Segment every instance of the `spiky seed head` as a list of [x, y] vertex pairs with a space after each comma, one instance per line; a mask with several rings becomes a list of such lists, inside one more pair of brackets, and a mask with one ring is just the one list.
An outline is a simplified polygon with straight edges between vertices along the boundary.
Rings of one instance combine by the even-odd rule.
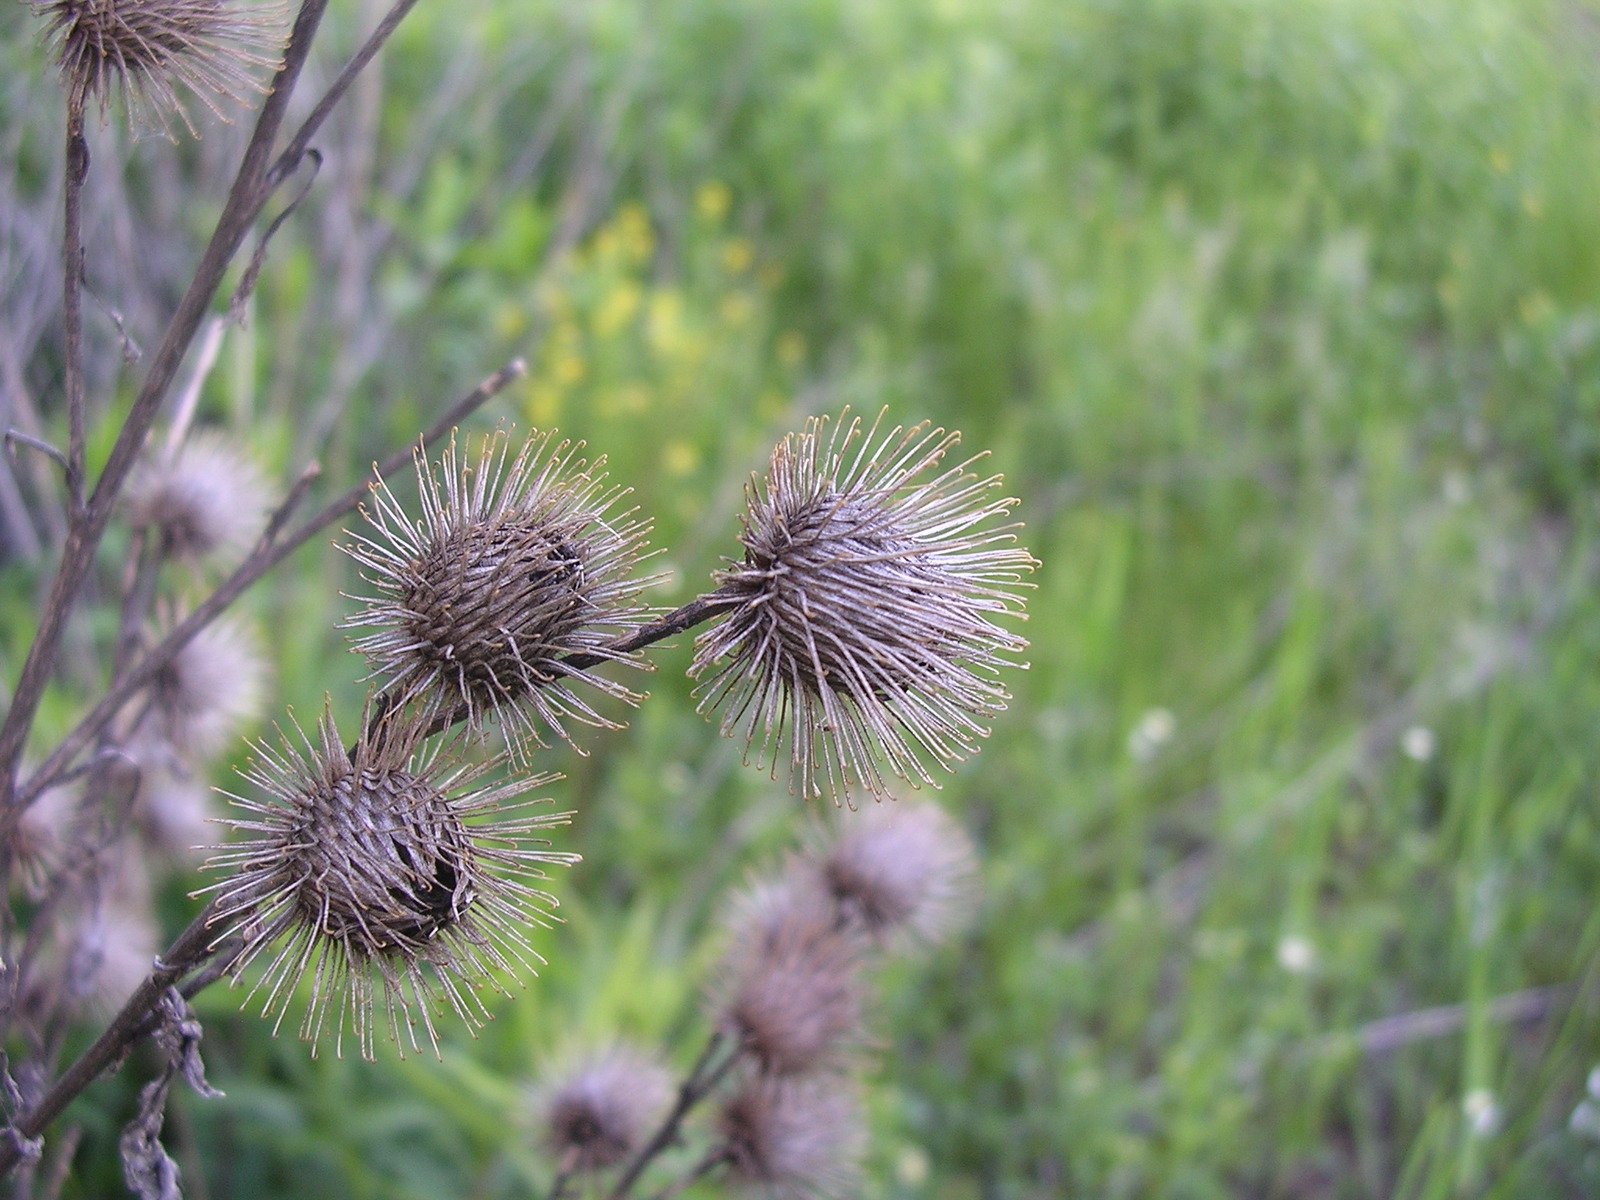
[[580, 447], [548, 433], [534, 433], [511, 458], [505, 433], [488, 436], [475, 457], [462, 452], [452, 437], [435, 473], [419, 451], [416, 457], [423, 519], [413, 523], [381, 480], [374, 487], [370, 537], [358, 537], [346, 548], [377, 592], [346, 626], [374, 629], [354, 643], [372, 665], [372, 674], [399, 704], [418, 704], [431, 713], [462, 714], [473, 731], [492, 713], [500, 720], [515, 755], [524, 740], [541, 746], [544, 731], [570, 742], [566, 721], [614, 729], [580, 694], [578, 683], [633, 704], [641, 698], [618, 683], [561, 662], [572, 654], [644, 666], [638, 656], [618, 654], [608, 647], [643, 623], [649, 612], [636, 598], [654, 580], [633, 577], [649, 527], [629, 512], [613, 512], [627, 489], [606, 488], [602, 458], [591, 465], [576, 455]]
[[837, 1063], [862, 1040], [861, 946], [848, 929], [841, 926], [827, 897], [793, 871], [753, 886], [737, 898], [730, 924], [730, 942], [712, 995], [718, 1025], [762, 1071], [776, 1075], [806, 1074]]
[[839, 1200], [853, 1194], [865, 1145], [858, 1095], [852, 1082], [844, 1077], [824, 1074], [792, 1079], [754, 1076], [725, 1103], [718, 1120], [732, 1183], [767, 1200]]
[[730, 606], [721, 621], [698, 638], [693, 666], [702, 712], [723, 708], [722, 731], [743, 736], [747, 752], [774, 773], [786, 752], [791, 791], [849, 801], [856, 788], [887, 795], [882, 767], [910, 781], [934, 784], [928, 762], [947, 767], [975, 753], [991, 719], [1010, 698], [997, 676], [1027, 644], [994, 620], [1021, 617], [1019, 592], [1035, 561], [1014, 543], [1016, 525], [992, 524], [1007, 514], [1015, 501], [992, 498], [1000, 477], [978, 478], [969, 469], [976, 459], [939, 470], [960, 435], [922, 425], [879, 433], [882, 416], [868, 429], [845, 413], [829, 432], [827, 417], [816, 418], [775, 447], [765, 481], [750, 484], [742, 531], [743, 559], [718, 574], [717, 595]]
[[255, 465], [220, 434], [204, 433], [192, 435], [174, 452], [159, 451], [136, 471], [126, 493], [127, 515], [132, 525], [157, 539], [163, 552], [177, 559], [234, 559], [248, 549], [264, 527], [268, 502], [268, 491]]
[[150, 971], [159, 949], [159, 931], [152, 902], [150, 881], [137, 854], [100, 853], [77, 858], [69, 887], [59, 895], [63, 903], [37, 919], [47, 921], [37, 957], [25, 977], [25, 994], [17, 999], [30, 1020], [52, 1023], [66, 1013], [89, 1011], [104, 1017], [116, 1012]]
[[220, 100], [242, 101], [261, 89], [260, 78], [277, 67], [283, 28], [283, 5], [275, 3], [253, 7], [219, 0], [32, 0], [32, 8], [46, 21], [46, 33], [68, 92], [69, 106], [81, 117], [92, 102], [104, 113], [113, 91], [122, 92], [130, 123], [166, 131], [168, 117], [177, 116], [193, 136], [196, 131], [181, 97], [189, 92], [220, 118]]
[[136, 736], [122, 749], [130, 768], [138, 773], [130, 814], [136, 829], [149, 847], [168, 857], [193, 865], [215, 839], [211, 790], [203, 778], [165, 740], [150, 736]]
[[117, 1013], [150, 972], [159, 952], [159, 933], [147, 896], [141, 907], [125, 896], [107, 898], [86, 915], [78, 929], [75, 964], [76, 981], [93, 1011], [107, 1017]]
[[259, 715], [267, 670], [255, 633], [243, 621], [223, 619], [205, 626], [159, 669], [149, 687], [150, 706], [142, 731], [166, 741], [192, 763], [202, 764], [229, 747], [242, 725]]
[[541, 802], [516, 799], [555, 777], [533, 776], [498, 785], [472, 786], [492, 764], [449, 768], [442, 753], [421, 749], [426, 727], [415, 721], [370, 726], [349, 752], [325, 709], [313, 741], [298, 725], [274, 747], [262, 743], [245, 774], [257, 796], [228, 795], [245, 816], [224, 821], [248, 839], [213, 856], [205, 866], [231, 875], [212, 887], [217, 940], [236, 935], [243, 941], [234, 976], [264, 955], [268, 964], [249, 994], [264, 993], [263, 1012], [280, 1027], [298, 984], [309, 979], [309, 995], [298, 1033], [314, 1050], [329, 1025], [341, 1055], [347, 1026], [362, 1057], [373, 1058], [378, 1019], [401, 1051], [420, 1049], [417, 1021], [436, 1054], [439, 1042], [432, 1013], [448, 1006], [473, 1030], [489, 1018], [481, 993], [486, 988], [507, 994], [499, 977], [531, 974], [542, 960], [527, 939], [528, 928], [551, 922], [557, 899], [536, 885], [546, 864], [570, 864], [578, 856], [551, 852], [542, 833], [570, 815], [532, 812]]
[[903, 799], [864, 807], [859, 812], [841, 812], [815, 839], [803, 862], [838, 906], [841, 915], [881, 944], [899, 940], [938, 941], [973, 905], [977, 889], [977, 864], [971, 838], [940, 808], [931, 802]]
[[[76, 787], [55, 787], [42, 792], [19, 816], [14, 850], [18, 879], [25, 894], [36, 900], [44, 895], [68, 853], [76, 829], [81, 797]], [[22, 773], [25, 777], [32, 773], [26, 766]]]
[[621, 1164], [638, 1150], [671, 1101], [673, 1087], [671, 1076], [662, 1064], [634, 1047], [620, 1044], [580, 1060], [564, 1072], [540, 1097], [539, 1120], [547, 1146], [564, 1171], [593, 1172]]

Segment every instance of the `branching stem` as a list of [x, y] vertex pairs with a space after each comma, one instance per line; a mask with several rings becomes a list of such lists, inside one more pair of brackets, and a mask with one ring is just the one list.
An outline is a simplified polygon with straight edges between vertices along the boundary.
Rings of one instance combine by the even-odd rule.
[[[13, 811], [21, 811], [63, 776], [75, 759], [119, 712], [194, 636], [270, 570], [320, 532], [353, 511], [368, 494], [369, 484], [362, 482], [352, 486], [282, 538], [264, 539], [233, 573], [115, 682], [103, 698], [85, 715], [18, 792]], [[451, 406], [422, 437], [425, 444], [432, 444], [526, 371], [526, 363], [516, 358]], [[377, 467], [380, 474], [392, 473], [411, 459], [410, 447], [397, 451]]]
[[26, 1111], [14, 1115], [11, 1126], [18, 1136], [0, 1141], [0, 1177], [10, 1172], [20, 1160], [20, 1146], [23, 1140], [38, 1137], [80, 1092], [121, 1059], [140, 1035], [148, 1030], [148, 1019], [160, 997], [189, 971], [202, 963], [211, 951], [210, 908], [209, 904], [183, 931], [95, 1042], [61, 1075], [38, 1102]]
[[[61, 780], [74, 758], [173, 654], [257, 579], [317, 533], [355, 508], [369, 490], [365, 481], [336, 498], [280, 541], [267, 535], [245, 563], [162, 640], [122, 674], [104, 699], [85, 717], [18, 795], [20, 806]], [[75, 1097], [152, 1028], [151, 1013], [164, 992], [188, 972], [197, 971], [181, 990], [189, 998], [227, 972], [234, 956], [228, 947], [207, 944], [209, 904], [182, 934], [96, 1042], [58, 1079], [36, 1106], [15, 1118], [11, 1125], [23, 1139], [37, 1136]], [[683, 1083], [675, 1107], [656, 1134], [620, 1179], [612, 1200], [625, 1196], [651, 1160], [676, 1139], [683, 1117], [719, 1084], [739, 1057], [736, 1046], [729, 1051], [717, 1033]], [[703, 595], [607, 648], [605, 654], [572, 656], [562, 664], [573, 671], [655, 643], [714, 617], [729, 603], [714, 593]], [[432, 444], [527, 369], [520, 358], [506, 365], [450, 408], [424, 435], [424, 444]], [[0, 1149], [0, 1177], [18, 1162], [15, 1140]], [[377, 467], [381, 476], [399, 469], [412, 453], [408, 447]]]
[[[91, 493], [69, 522], [61, 559], [0, 732], [0, 845], [10, 845], [21, 806], [13, 802], [17, 764], [56, 660], [64, 630], [124, 484], [226, 270], [267, 196], [264, 180], [271, 151], [328, 0], [302, 0], [281, 66], [274, 78], [219, 220], [185, 293], [174, 312], [102, 472]], [[70, 243], [66, 248], [68, 291], [75, 296], [81, 280], [81, 258]], [[75, 173], [69, 142], [68, 180]], [[80, 172], [87, 166], [84, 154], [77, 163]], [[74, 451], [69, 443], [69, 466]]]
[[[691, 1071], [680, 1086], [675, 1103], [651, 1138], [631, 1159], [609, 1194], [609, 1200], [625, 1200], [644, 1172], [658, 1155], [676, 1142], [684, 1119], [703, 1100], [714, 1091], [740, 1057], [738, 1045], [728, 1046], [724, 1034], [714, 1032]], [[711, 1170], [715, 1163], [703, 1164], [703, 1172]]]

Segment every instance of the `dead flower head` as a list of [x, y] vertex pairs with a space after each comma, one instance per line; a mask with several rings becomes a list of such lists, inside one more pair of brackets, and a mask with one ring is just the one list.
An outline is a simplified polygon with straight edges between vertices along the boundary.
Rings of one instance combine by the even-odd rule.
[[202, 433], [193, 435], [174, 452], [159, 452], [137, 470], [126, 491], [127, 514], [133, 526], [158, 539], [163, 552], [175, 558], [193, 560], [236, 557], [249, 548], [265, 524], [269, 494], [256, 466], [220, 434]]
[[847, 799], [858, 786], [878, 795], [887, 793], [879, 761], [897, 776], [932, 784], [928, 760], [946, 767], [975, 753], [993, 715], [1005, 708], [1010, 696], [997, 677], [1027, 643], [993, 622], [995, 617], [1020, 617], [1022, 576], [1036, 564], [1015, 544], [1014, 525], [991, 524], [1008, 513], [1014, 501], [991, 498], [1000, 477], [979, 478], [968, 470], [976, 459], [936, 471], [960, 435], [921, 425], [882, 434], [845, 415], [828, 431], [828, 418], [816, 418], [775, 447], [766, 480], [750, 484], [742, 535], [744, 559], [718, 574], [718, 596], [730, 605], [721, 622], [698, 638], [692, 674], [705, 678], [699, 689], [702, 711], [724, 708], [723, 733], [743, 732], [747, 753], [758, 742], [757, 760], [774, 771], [786, 750], [792, 790]]
[[203, 774], [199, 773], [165, 741], [157, 737], [136, 736], [121, 748], [127, 766], [137, 773], [134, 795], [126, 815], [149, 849], [184, 863], [198, 864], [207, 846], [215, 841], [216, 831], [213, 821], [213, 794]]
[[243, 724], [259, 714], [267, 667], [254, 632], [243, 621], [224, 619], [207, 624], [158, 669], [149, 687], [150, 706], [143, 730], [164, 740], [193, 764], [202, 764], [227, 748]]
[[121, 91], [132, 123], [166, 131], [168, 117], [176, 115], [193, 135], [196, 131], [183, 103], [183, 93], [192, 94], [220, 118], [222, 99], [242, 102], [263, 88], [258, 79], [278, 65], [277, 52], [284, 28], [282, 4], [252, 6], [220, 0], [33, 0], [32, 8], [46, 21], [46, 33], [68, 92], [69, 106], [80, 117], [93, 102], [104, 112], [114, 91]]
[[823, 1074], [794, 1079], [756, 1077], [746, 1082], [724, 1105], [718, 1121], [731, 1182], [767, 1200], [841, 1200], [852, 1193], [865, 1147], [859, 1101], [854, 1084], [847, 1078]]
[[338, 1054], [348, 1025], [363, 1058], [373, 1057], [376, 1024], [383, 1019], [395, 1044], [419, 1049], [418, 1018], [433, 1049], [439, 1051], [433, 1011], [447, 1006], [473, 1029], [489, 1017], [479, 993], [485, 986], [505, 994], [497, 976], [531, 974], [541, 958], [526, 939], [529, 926], [549, 923], [557, 899], [537, 886], [544, 864], [571, 864], [577, 856], [551, 852], [542, 832], [567, 820], [567, 815], [530, 812], [540, 801], [507, 803], [554, 778], [542, 775], [499, 785], [470, 787], [486, 767], [448, 767], [442, 754], [420, 750], [421, 725], [383, 723], [347, 751], [325, 710], [312, 741], [297, 724], [278, 749], [261, 743], [245, 777], [261, 795], [229, 797], [246, 815], [226, 821], [248, 839], [213, 856], [206, 867], [232, 876], [212, 887], [218, 941], [232, 935], [242, 939], [235, 974], [264, 954], [271, 960], [250, 993], [264, 992], [263, 1013], [281, 1024], [297, 986], [309, 979], [309, 1000], [298, 1032], [315, 1047], [327, 1026], [332, 1025]]
[[931, 802], [902, 799], [867, 806], [857, 813], [840, 812], [817, 836], [803, 863], [838, 906], [844, 918], [880, 942], [900, 939], [933, 942], [946, 933], [972, 906], [977, 888], [976, 858], [970, 837], [940, 808]]
[[610, 643], [639, 627], [648, 612], [636, 598], [654, 580], [633, 577], [649, 527], [628, 513], [612, 511], [627, 489], [606, 488], [602, 460], [590, 464], [576, 457], [577, 446], [546, 433], [532, 435], [512, 459], [504, 433], [487, 438], [475, 459], [460, 452], [453, 437], [435, 473], [419, 452], [416, 458], [423, 519], [413, 523], [381, 480], [374, 488], [371, 537], [358, 537], [347, 548], [377, 592], [346, 626], [374, 628], [355, 642], [396, 704], [419, 702], [431, 713], [462, 714], [474, 730], [493, 712], [500, 720], [515, 754], [523, 737], [540, 746], [544, 730], [572, 743], [564, 724], [569, 719], [595, 727], [615, 727], [589, 704], [574, 685], [578, 682], [630, 703], [640, 699], [624, 686], [561, 661], [572, 655], [644, 665], [640, 659], [608, 650]]
[[732, 919], [730, 943], [713, 996], [717, 1024], [766, 1074], [787, 1075], [807, 1073], [842, 1062], [847, 1052], [863, 1040], [862, 1021], [863, 993], [860, 944], [838, 921], [829, 898], [792, 871], [779, 878], [759, 883], [738, 897]]
[[542, 1095], [538, 1113], [546, 1143], [564, 1171], [591, 1172], [618, 1165], [637, 1151], [672, 1098], [672, 1079], [663, 1065], [633, 1047], [618, 1045], [578, 1062]]
[[57, 894], [60, 902], [45, 919], [37, 957], [21, 977], [23, 991], [16, 999], [27, 1020], [51, 1025], [70, 1014], [91, 1013], [105, 1019], [115, 1014], [149, 973], [160, 949], [160, 931], [153, 907], [150, 881], [138, 855], [112, 852], [83, 857], [73, 866], [70, 885]]
[[[17, 878], [26, 894], [33, 899], [43, 898], [68, 856], [75, 836], [80, 830], [81, 795], [76, 787], [55, 787], [45, 791], [23, 810], [18, 818], [13, 850], [17, 866]], [[25, 766], [23, 776], [33, 772]]]

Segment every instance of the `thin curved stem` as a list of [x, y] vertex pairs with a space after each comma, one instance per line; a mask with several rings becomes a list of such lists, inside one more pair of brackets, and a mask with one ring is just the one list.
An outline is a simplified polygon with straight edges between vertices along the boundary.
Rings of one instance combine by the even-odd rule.
[[89, 572], [116, 501], [209, 304], [264, 199], [263, 182], [272, 148], [328, 0], [303, 0], [280, 69], [275, 76], [219, 220], [186, 291], [175, 310], [93, 491], [69, 522], [62, 557], [0, 731], [0, 845], [8, 845], [22, 806], [14, 802], [16, 766], [54, 666], [68, 617]]
[[691, 1071], [680, 1086], [676, 1101], [654, 1134], [628, 1163], [609, 1194], [609, 1200], [624, 1200], [654, 1159], [677, 1140], [682, 1123], [689, 1113], [717, 1087], [740, 1057], [738, 1046], [726, 1047], [724, 1034], [714, 1032]]
[[84, 494], [86, 427], [82, 337], [82, 289], [84, 262], [82, 239], [82, 192], [87, 175], [89, 153], [84, 132], [83, 104], [69, 101], [65, 152], [63, 273], [64, 384], [69, 420], [69, 435], [66, 475], [70, 521], [80, 520]]
[[0, 1141], [0, 1177], [10, 1172], [21, 1159], [20, 1146], [28, 1139], [37, 1138], [80, 1092], [120, 1060], [141, 1035], [148, 1031], [150, 1014], [162, 995], [186, 973], [205, 962], [213, 953], [210, 922], [212, 907], [209, 903], [178, 937], [103, 1032], [55, 1082], [32, 1108], [14, 1115], [10, 1125], [16, 1136]]
[[617, 654], [632, 652], [693, 628], [735, 605], [735, 601], [714, 592], [698, 597], [663, 617], [642, 627], [633, 634], [608, 647], [605, 654], [578, 654], [569, 656], [561, 661], [560, 666], [567, 672], [585, 669], [605, 661]]
[[[176, 653], [260, 578], [317, 534], [353, 511], [370, 492], [365, 480], [349, 488], [282, 538], [265, 541], [209, 596], [127, 670], [63, 740], [17, 794], [14, 809], [19, 811], [59, 781], [79, 754], [137, 692], [146, 685]], [[526, 371], [525, 361], [516, 358], [484, 381], [445, 412], [423, 436], [423, 444], [432, 444]], [[378, 466], [378, 474], [390, 474], [409, 461], [413, 452], [410, 446], [396, 452]]]
[[[643, 626], [632, 634], [605, 647], [603, 651], [568, 655], [551, 667], [551, 679], [586, 669], [659, 642], [704, 623], [736, 603], [715, 592], [698, 597], [655, 621]], [[366, 722], [362, 736], [370, 736], [389, 715], [402, 705], [390, 691], [376, 696]], [[452, 710], [438, 715], [430, 722], [429, 735], [441, 733], [467, 720], [469, 712], [465, 705], [459, 704]]]

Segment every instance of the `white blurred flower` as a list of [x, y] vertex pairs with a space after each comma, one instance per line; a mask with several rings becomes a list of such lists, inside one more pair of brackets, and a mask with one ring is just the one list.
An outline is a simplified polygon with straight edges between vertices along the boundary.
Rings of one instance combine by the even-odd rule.
[[1462, 1110], [1469, 1132], [1478, 1137], [1488, 1137], [1499, 1129], [1502, 1114], [1493, 1094], [1489, 1089], [1480, 1087], [1468, 1091], [1462, 1098]]
[[1158, 707], [1147, 711], [1129, 733], [1127, 741], [1128, 754], [1136, 761], [1142, 763], [1150, 762], [1172, 738], [1176, 730], [1176, 719], [1170, 710]]
[[1593, 1099], [1584, 1099], [1577, 1104], [1570, 1117], [1568, 1126], [1570, 1133], [1595, 1141], [1600, 1141], [1600, 1107]]
[[1292, 974], [1303, 974], [1310, 970], [1316, 960], [1315, 948], [1308, 939], [1300, 935], [1285, 935], [1278, 943], [1276, 954], [1278, 964], [1284, 970]]
[[1429, 761], [1435, 754], [1437, 747], [1437, 740], [1433, 731], [1426, 726], [1416, 725], [1406, 730], [1401, 739], [1401, 749], [1405, 756], [1418, 763]]
[[1470, 485], [1465, 474], [1458, 470], [1451, 470], [1443, 476], [1441, 489], [1444, 500], [1454, 506], [1464, 505], [1470, 498], [1471, 494]]
[[920, 1146], [909, 1145], [902, 1148], [895, 1161], [895, 1176], [901, 1185], [908, 1188], [919, 1188], [926, 1184], [929, 1177], [930, 1167], [928, 1155]]

